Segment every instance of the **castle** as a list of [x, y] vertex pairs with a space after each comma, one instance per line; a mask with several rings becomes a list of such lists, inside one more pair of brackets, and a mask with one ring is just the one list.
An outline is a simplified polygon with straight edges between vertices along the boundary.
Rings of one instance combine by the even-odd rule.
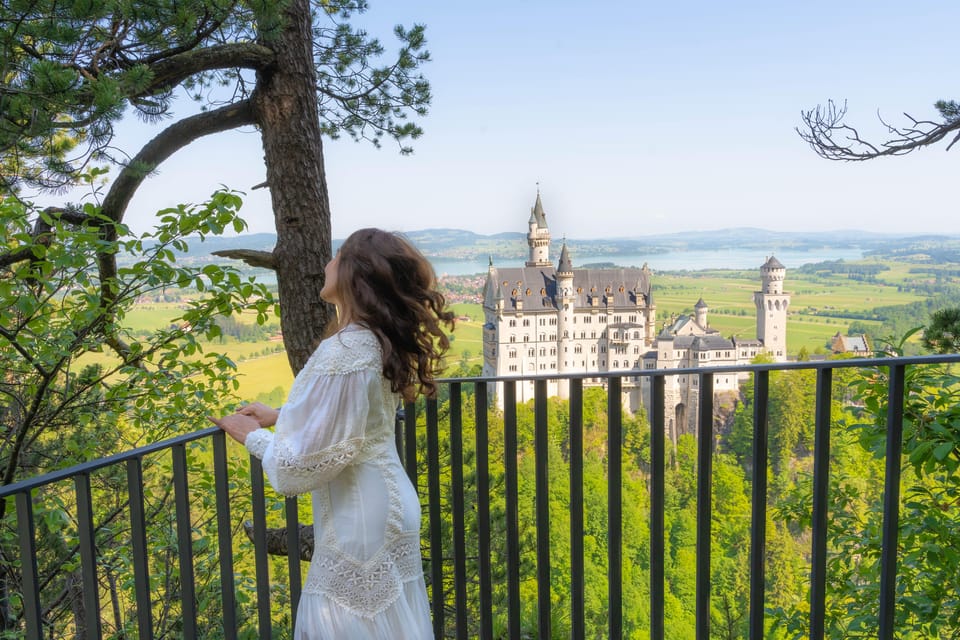
[[[744, 365], [764, 351], [777, 362], [786, 361], [786, 315], [791, 296], [783, 291], [785, 267], [772, 256], [761, 267], [761, 289], [755, 292], [757, 339], [724, 338], [707, 323], [708, 307], [702, 298], [695, 305], [695, 314], [672, 319], [657, 332], [651, 269], [645, 264], [641, 268], [575, 269], [564, 241], [556, 267], [550, 259], [551, 238], [539, 191], [528, 222], [529, 258], [523, 267], [498, 268], [490, 261], [484, 289], [483, 376], [522, 376], [621, 371], [624, 406], [634, 412], [649, 399], [648, 378], [630, 375], [630, 371]], [[682, 375], [666, 376], [665, 409], [667, 428], [672, 438], [694, 430], [698, 401], [697, 376]], [[737, 393], [738, 375], [733, 372], [714, 376], [715, 395]], [[563, 380], [548, 380], [548, 395], [567, 397], [568, 383]], [[517, 382], [517, 400], [521, 403], [533, 397], [533, 381]], [[502, 382], [493, 390], [499, 406], [503, 407]], [[585, 386], [604, 384], [602, 378], [586, 378]]]

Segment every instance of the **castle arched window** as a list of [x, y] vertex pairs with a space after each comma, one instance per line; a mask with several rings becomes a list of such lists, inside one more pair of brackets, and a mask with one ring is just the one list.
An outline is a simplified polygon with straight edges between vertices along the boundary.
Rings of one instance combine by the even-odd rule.
[[546, 295], [546, 290], [545, 288], [541, 288], [540, 290], [540, 294], [542, 295]]
[[526, 288], [525, 293], [525, 295], [529, 296], [531, 294], [531, 290], [530, 288]]
[[512, 289], [511, 294], [514, 298], [515, 297], [518, 295], [519, 291], [516, 289]]

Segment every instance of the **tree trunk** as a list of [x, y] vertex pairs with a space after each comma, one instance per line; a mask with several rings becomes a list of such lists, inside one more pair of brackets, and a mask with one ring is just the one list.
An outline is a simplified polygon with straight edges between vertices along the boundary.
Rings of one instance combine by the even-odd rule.
[[284, 341], [290, 365], [298, 373], [316, 346], [331, 315], [332, 307], [322, 301], [319, 294], [324, 284], [324, 268], [332, 253], [330, 211], [324, 171], [312, 47], [313, 39], [309, 0], [291, 0], [285, 12], [286, 22], [282, 31], [263, 43], [276, 52], [276, 64], [258, 72], [257, 89], [253, 97], [255, 116], [260, 128], [277, 234], [277, 244], [274, 251]]

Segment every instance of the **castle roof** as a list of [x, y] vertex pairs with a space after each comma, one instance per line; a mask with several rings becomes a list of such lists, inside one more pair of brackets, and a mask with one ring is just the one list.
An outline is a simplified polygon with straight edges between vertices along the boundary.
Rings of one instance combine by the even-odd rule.
[[[573, 288], [572, 295], [575, 311], [596, 308], [592, 300], [597, 299], [597, 306], [626, 307], [647, 306], [651, 289], [650, 271], [634, 268], [590, 269], [571, 269], [573, 276]], [[500, 268], [489, 272], [484, 294], [485, 305], [491, 306], [494, 288], [502, 291], [505, 300], [521, 301], [523, 310], [533, 312], [540, 310], [557, 310], [557, 271], [553, 266]]]
[[771, 255], [764, 264], [761, 268], [768, 269], [785, 269], [785, 266], [781, 262]]
[[568, 252], [566, 243], [564, 242], [562, 246], [558, 267], [557, 271], [561, 273], [568, 273], [573, 272], [573, 267]]
[[531, 211], [531, 221], [535, 221], [539, 227], [546, 228], [547, 224], [543, 208], [539, 191], [538, 191], [535, 204]]
[[695, 309], [708, 308], [708, 306], [705, 302], [701, 296], [698, 301], [695, 305]]

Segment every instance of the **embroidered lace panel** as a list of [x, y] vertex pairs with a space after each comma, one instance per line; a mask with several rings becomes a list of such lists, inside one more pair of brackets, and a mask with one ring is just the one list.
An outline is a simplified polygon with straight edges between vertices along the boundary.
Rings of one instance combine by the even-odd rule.
[[419, 532], [406, 532], [401, 536], [389, 537], [382, 548], [369, 561], [361, 562], [334, 547], [320, 546], [316, 549], [303, 592], [322, 594], [356, 615], [366, 618], [373, 618], [393, 605], [401, 595], [404, 583], [419, 578], [422, 574]]

